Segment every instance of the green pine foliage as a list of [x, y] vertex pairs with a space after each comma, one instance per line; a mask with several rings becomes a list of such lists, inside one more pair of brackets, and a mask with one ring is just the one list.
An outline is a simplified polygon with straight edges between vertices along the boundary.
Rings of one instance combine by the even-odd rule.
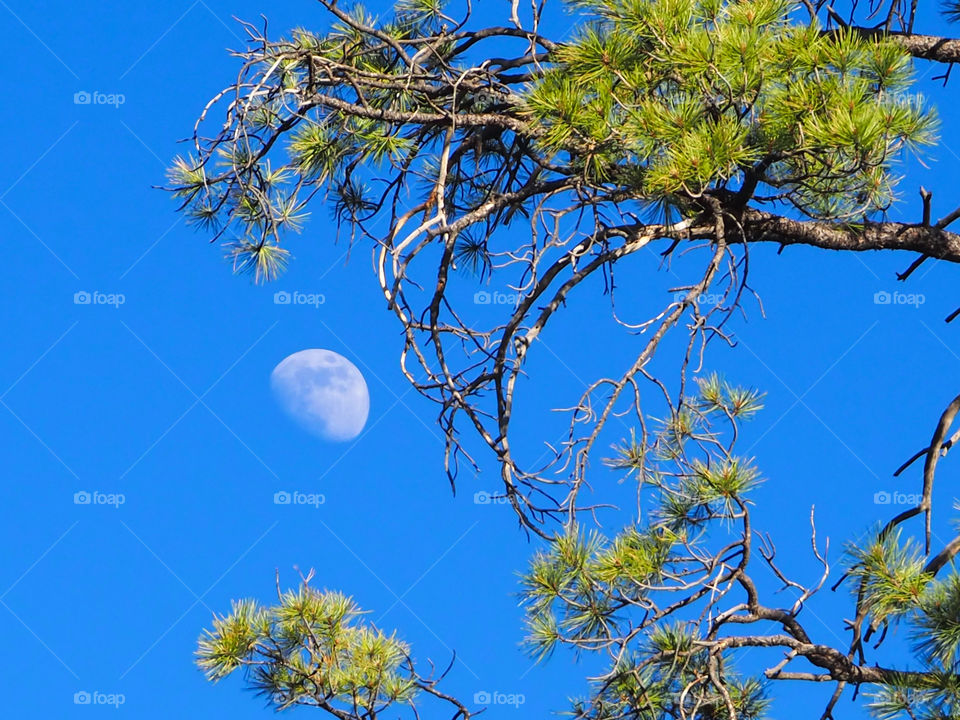
[[[178, 157], [169, 172], [171, 187], [193, 222], [232, 241], [230, 256], [237, 272], [251, 272], [258, 281], [272, 280], [285, 267], [274, 249], [286, 231], [298, 231], [307, 201], [320, 191], [329, 199], [339, 222], [354, 225], [380, 206], [373, 178], [397, 181], [414, 193], [437, 183], [445, 132], [443, 124], [408, 120], [397, 112], [430, 115], [455, 112], [507, 113], [527, 129], [471, 135], [459, 129], [453, 138], [474, 148], [460, 155], [445, 180], [448, 206], [464, 215], [517, 179], [501, 167], [518, 161], [517, 148], [564, 176], [578, 175], [586, 186], [613, 188], [643, 208], [689, 211], [704, 192], [742, 192], [742, 199], [781, 203], [811, 217], [856, 220], [887, 208], [894, 199], [897, 158], [934, 141], [937, 120], [918, 95], [911, 95], [911, 59], [893, 43], [798, 23], [793, 19], [797, 4], [784, 0], [573, 0], [568, 4], [586, 20], [574, 36], [559, 44], [528, 83], [505, 94], [495, 87], [453, 93], [449, 76], [426, 74], [440, 62], [466, 68], [469, 57], [455, 57], [456, 44], [443, 39], [447, 21], [441, 0], [402, 0], [388, 18], [378, 18], [357, 3], [350, 15], [372, 30], [364, 33], [339, 20], [323, 35], [298, 28], [289, 38], [249, 51], [241, 88], [253, 88], [229, 108], [227, 132], [214, 149], [201, 144], [203, 160]], [[420, 49], [423, 71], [415, 82], [397, 44]], [[340, 77], [352, 72], [364, 80], [362, 95]], [[364, 116], [341, 108], [362, 106]], [[487, 266], [482, 257], [473, 267], [482, 272]]]
[[911, 80], [911, 59], [891, 42], [867, 40], [846, 31], [825, 35], [817, 24], [799, 25], [790, 18], [794, 5], [786, 0], [753, 0], [726, 3], [719, 0], [574, 0], [569, 4], [598, 18], [555, 54], [557, 62], [526, 96], [527, 111], [546, 129], [539, 141], [548, 154], [565, 153], [575, 147], [574, 160], [594, 182], [630, 185], [644, 198], [693, 197], [716, 187], [737, 190], [754, 181], [810, 216], [832, 218], [859, 217], [887, 207], [892, 201], [896, 181], [892, 164], [904, 148], [914, 150], [933, 141], [936, 121], [919, 97], [907, 94]]
[[943, 720], [960, 716], [960, 574], [953, 566], [946, 577], [937, 580], [924, 572], [918, 559], [919, 545], [908, 541], [901, 542], [897, 536], [863, 549], [852, 549], [856, 572], [866, 581], [868, 605], [875, 617], [900, 621], [906, 626], [914, 651], [913, 658], [900, 664], [911, 669], [893, 683], [874, 689], [868, 709], [880, 720], [908, 717], [917, 720]]
[[[708, 579], [698, 571], [696, 558], [706, 558], [737, 534], [730, 526], [743, 518], [750, 491], [760, 482], [758, 471], [748, 461], [733, 456], [721, 441], [724, 431], [761, 408], [760, 394], [732, 386], [715, 374], [698, 382], [698, 394], [685, 402], [683, 412], [661, 423], [660, 433], [645, 446], [635, 435], [617, 447], [608, 464], [629, 474], [650, 496], [646, 515], [611, 538], [573, 526], [536, 554], [522, 580], [522, 600], [527, 611], [527, 647], [532, 655], [542, 661], [564, 646], [579, 653], [609, 651], [618, 659], [596, 684], [596, 692], [588, 699], [574, 701], [573, 715], [592, 720], [623, 718], [727, 717], [727, 702], [710, 678], [713, 661], [740, 719], [762, 718], [769, 704], [766, 681], [738, 675], [733, 657], [720, 656], [712, 660], [698, 620], [682, 621], [658, 610], [677, 602], [694, 616], [704, 607], [696, 591]], [[734, 565], [739, 554], [732, 544], [726, 561]]]
[[[176, 158], [168, 173], [169, 183], [191, 222], [228, 238], [227, 255], [237, 273], [250, 273], [258, 283], [273, 280], [285, 270], [290, 253], [279, 246], [284, 232], [298, 232], [306, 216], [305, 205], [319, 189], [330, 194], [336, 217], [343, 221], [364, 216], [373, 206], [371, 192], [358, 169], [364, 167], [382, 175], [408, 163], [418, 153], [408, 129], [390, 122], [323, 111], [309, 103], [312, 57], [319, 56], [359, 72], [395, 77], [397, 82], [367, 93], [364, 100], [368, 108], [388, 111], [415, 110], [428, 106], [423, 94], [403, 89], [405, 71], [388, 45], [339, 21], [323, 36], [301, 28], [283, 40], [250, 57], [248, 72], [260, 89], [233, 108], [228, 122], [244, 128], [235, 141], [217, 146], [218, 163], [201, 162], [190, 156]], [[350, 16], [397, 40], [435, 35], [443, 19], [441, 0], [400, 0], [391, 19], [381, 22], [360, 4], [353, 6]], [[280, 148], [276, 170], [272, 170], [269, 155], [275, 142]], [[339, 89], [326, 89], [331, 98], [344, 98], [350, 94]]]
[[920, 599], [931, 578], [924, 570], [924, 562], [921, 546], [911, 538], [902, 539], [899, 529], [887, 534], [874, 533], [877, 539], [863, 546], [849, 545], [848, 553], [852, 560], [850, 575], [863, 581], [854, 585], [863, 607], [876, 623], [886, 622], [915, 610]]
[[397, 703], [407, 703], [416, 695], [417, 687], [409, 662], [409, 650], [405, 643], [360, 620], [361, 611], [351, 599], [339, 593], [314, 590], [305, 583], [298, 589], [285, 592], [274, 606], [265, 606], [251, 600], [236, 601], [229, 615], [214, 617], [212, 629], [205, 631], [198, 642], [197, 663], [211, 681], [218, 681], [238, 670], [243, 672], [249, 685], [278, 709], [299, 705], [315, 706], [346, 713], [350, 716], [374, 715]]

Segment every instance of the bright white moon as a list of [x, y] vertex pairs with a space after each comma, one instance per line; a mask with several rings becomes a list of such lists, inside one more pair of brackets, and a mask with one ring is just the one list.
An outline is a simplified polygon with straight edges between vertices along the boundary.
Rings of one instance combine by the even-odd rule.
[[355, 365], [338, 353], [322, 349], [308, 349], [290, 355], [275, 367], [271, 375], [271, 386], [276, 397], [287, 413], [309, 432], [332, 441], [348, 441], [359, 435], [367, 420], [369, 412], [369, 393], [363, 375]]

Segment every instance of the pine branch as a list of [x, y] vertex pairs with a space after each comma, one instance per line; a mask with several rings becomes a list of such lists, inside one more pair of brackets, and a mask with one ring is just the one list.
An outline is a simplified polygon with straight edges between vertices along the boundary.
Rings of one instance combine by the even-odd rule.
[[[855, 26], [848, 26], [845, 30], [852, 31], [865, 38], [879, 38], [886, 37], [898, 44], [915, 58], [943, 63], [954, 63], [960, 61], [960, 39], [941, 36], [899, 32], [886, 32], [881, 29]], [[828, 33], [840, 32], [832, 30]]]

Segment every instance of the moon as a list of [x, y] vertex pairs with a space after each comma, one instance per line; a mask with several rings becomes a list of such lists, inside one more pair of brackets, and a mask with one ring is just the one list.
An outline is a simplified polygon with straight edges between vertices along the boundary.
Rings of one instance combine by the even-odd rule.
[[348, 441], [358, 436], [365, 426], [369, 413], [369, 394], [366, 382], [360, 370], [345, 357], [333, 351], [322, 349], [308, 349], [291, 354], [279, 363], [271, 373], [271, 387], [280, 405], [301, 426], [310, 433], [335, 442]]

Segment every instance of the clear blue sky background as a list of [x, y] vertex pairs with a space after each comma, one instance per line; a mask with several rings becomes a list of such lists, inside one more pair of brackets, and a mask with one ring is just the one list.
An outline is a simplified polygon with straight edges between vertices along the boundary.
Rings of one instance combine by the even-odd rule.
[[[452, 498], [444, 478], [433, 406], [410, 391], [397, 368], [401, 339], [369, 272], [369, 249], [356, 247], [349, 265], [322, 207], [293, 248], [297, 262], [276, 286], [261, 288], [231, 274], [219, 251], [183, 224], [166, 194], [153, 190], [205, 102], [235, 75], [237, 66], [224, 50], [243, 44], [234, 16], [253, 21], [265, 11], [275, 31], [324, 23], [317, 3], [193, 0], [152, 3], [0, 0], [7, 61], [0, 83], [5, 160], [0, 171], [0, 243], [7, 272], [1, 287], [3, 348], [0, 358], [0, 445], [4, 462], [0, 492], [0, 632], [4, 717], [44, 718], [115, 712], [137, 718], [202, 717], [259, 718], [271, 712], [232, 681], [210, 687], [191, 662], [197, 636], [212, 614], [239, 596], [271, 597], [274, 567], [293, 585], [296, 567], [317, 569], [317, 584], [350, 592], [385, 628], [397, 627], [421, 659], [443, 666], [458, 652], [447, 690], [467, 698], [482, 690], [525, 694], [524, 707], [491, 707], [488, 718], [543, 717], [583, 690], [586, 669], [564, 654], [537, 668], [521, 653], [516, 576], [533, 550], [507, 508], [473, 504], [474, 491], [496, 489], [493, 464]], [[896, 481], [890, 472], [928, 440], [939, 412], [959, 389], [960, 327], [942, 321], [960, 302], [954, 267], [930, 262], [900, 289], [893, 276], [913, 259], [890, 255], [838, 256], [806, 249], [755, 249], [751, 280], [767, 309], [735, 324], [740, 347], [712, 354], [711, 368], [768, 391], [767, 409], [744, 440], [769, 481], [758, 494], [757, 524], [774, 532], [783, 562], [807, 582], [817, 573], [807, 548], [808, 508], [816, 502], [821, 537], [830, 536], [834, 561], [843, 543], [891, 511], [873, 503], [877, 491], [916, 492], [919, 469]], [[372, 396], [368, 430], [356, 443], [330, 444], [305, 434], [282, 415], [269, 394], [268, 373], [284, 356], [311, 346], [345, 353], [365, 372]], [[608, 309], [589, 301], [566, 313], [531, 360], [530, 406], [564, 405], [594, 372], [628, 362], [639, 341], [598, 321]], [[953, 93], [925, 79], [923, 88], [942, 109], [944, 142], [926, 169], [910, 163], [895, 217], [919, 218], [918, 185], [933, 188], [936, 217], [958, 205], [960, 133], [950, 109]], [[851, 615], [846, 595], [826, 593], [804, 618], [823, 642], [846, 643], [837, 618]], [[786, 689], [777, 717], [807, 718], [827, 700], [828, 687]], [[673, 281], [653, 278], [653, 257], [633, 263], [619, 281], [628, 298]], [[322, 308], [275, 306], [271, 296], [280, 289], [324, 293]], [[321, 509], [275, 506], [277, 490], [324, 493]], [[873, 294], [898, 289], [925, 295], [922, 307], [877, 306]], [[124, 694], [120, 710], [74, 705], [77, 691]], [[125, 494], [121, 508], [74, 505], [78, 490]], [[124, 294], [120, 309], [73, 304], [77, 291]], [[76, 105], [75, 92], [123, 93], [122, 107]], [[957, 465], [948, 458], [939, 475], [938, 502], [949, 508]], [[504, 12], [506, 1], [483, 0], [485, 15]], [[528, 443], [545, 440], [532, 424], [519, 437]], [[941, 512], [935, 531], [945, 541], [951, 532]]]

